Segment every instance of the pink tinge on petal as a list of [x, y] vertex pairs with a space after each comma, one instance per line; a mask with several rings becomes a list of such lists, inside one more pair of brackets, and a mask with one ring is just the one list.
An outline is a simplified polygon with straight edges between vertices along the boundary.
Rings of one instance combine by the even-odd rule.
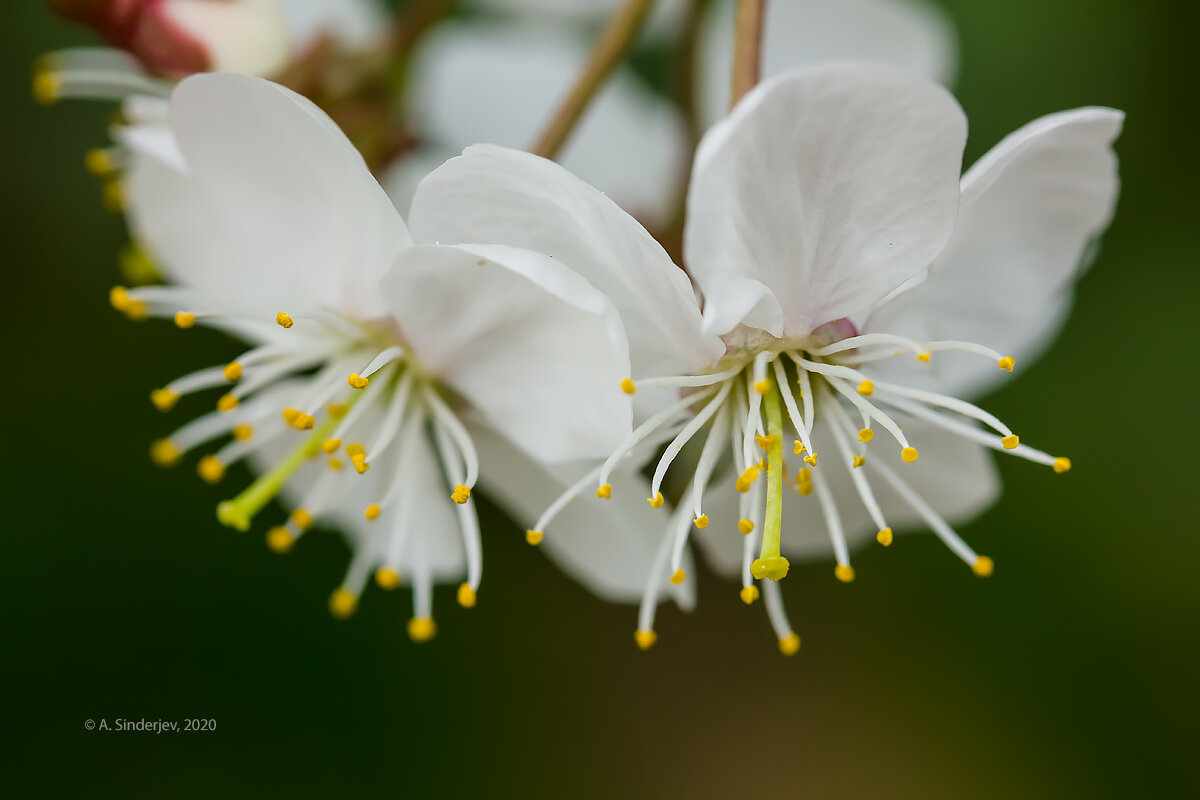
[[823, 347], [838, 341], [859, 335], [858, 329], [850, 319], [844, 317], [820, 325], [811, 332], [810, 336], [815, 342], [814, 347]]
[[165, 76], [180, 77], [211, 69], [211, 56], [206, 46], [180, 26], [169, 19], [164, 8], [166, 0], [51, 0], [52, 7], [61, 16], [94, 29], [108, 42], [134, 55], [152, 72]]

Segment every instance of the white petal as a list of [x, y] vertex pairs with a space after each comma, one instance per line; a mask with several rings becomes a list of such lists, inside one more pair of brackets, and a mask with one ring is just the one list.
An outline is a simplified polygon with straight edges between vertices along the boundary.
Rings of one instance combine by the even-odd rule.
[[581, 275], [611, 299], [619, 311], [629, 337], [635, 374], [640, 376], [677, 374], [697, 370], [714, 363], [725, 351], [720, 339], [700, 334], [701, 319], [691, 284], [652, 236], [614, 202], [555, 163], [528, 154], [491, 146], [473, 146], [428, 176], [418, 188], [409, 219], [417, 241], [461, 242], [484, 241], [521, 247], [547, 254]]
[[[887, 459], [886, 463], [951, 524], [965, 523], [996, 501], [1001, 489], [991, 455], [979, 445], [914, 420], [904, 420], [903, 430], [922, 455], [914, 464], [902, 464], [892, 443], [878, 437], [868, 449], [866, 459]], [[851, 477], [824, 425], [819, 422], [814, 434], [814, 448], [821, 456], [819, 469], [830, 484], [850, 549], [872, 542], [877, 530], [862, 504]], [[794, 561], [834, 559], [830, 539], [816, 493], [804, 497], [785, 487], [781, 554]], [[728, 575], [741, 574], [742, 536], [737, 530], [737, 493], [733, 486], [734, 475], [715, 486], [706, 505], [712, 536], [695, 536], [715, 569]], [[928, 531], [922, 520], [882, 479], [867, 475], [887, 522], [897, 532]]]
[[[648, 481], [636, 473], [621, 470], [612, 476], [613, 496], [608, 501], [585, 497], [569, 505], [555, 520], [539, 548], [545, 550], [564, 571], [604, 600], [637, 603], [648, 580], [650, 567], [662, 536], [666, 535], [667, 510], [654, 510], [644, 501], [649, 493]], [[473, 426], [471, 433], [481, 460], [480, 487], [520, 524], [530, 525], [567, 485], [577, 479], [587, 467], [580, 465], [563, 465], [550, 469], [533, 461], [500, 438], [479, 426]], [[664, 593], [689, 609], [694, 601], [694, 581], [686, 581], [679, 586], [669, 585]]]
[[330, 36], [346, 48], [355, 49], [368, 46], [384, 32], [387, 24], [387, 10], [376, 0], [280, 0], [289, 31], [294, 50], [305, 48], [324, 35]]
[[867, 309], [905, 281], [926, 268], [952, 234], [959, 196], [958, 179], [967, 126], [961, 109], [948, 91], [924, 80], [877, 67], [843, 64], [800, 70], [758, 85], [725, 120], [707, 132], [697, 153], [685, 237], [685, 262], [706, 296], [706, 316], [727, 321], [732, 315], [721, 306], [730, 298], [742, 307], [756, 280], [771, 290], [782, 312], [782, 327], [760, 315], [746, 321], [777, 336], [802, 337], [821, 324]]
[[608, 455], [631, 428], [631, 409], [619, 383], [628, 373], [627, 347], [616, 313], [607, 299], [575, 274], [541, 254], [498, 246], [483, 247], [416, 246], [403, 252], [382, 283], [383, 294], [420, 363], [463, 396], [488, 424], [535, 458], [558, 461]]
[[[930, 269], [928, 278], [884, 303], [869, 319], [867, 328], [927, 340], [966, 340], [988, 345], [1025, 366], [1049, 344], [1070, 307], [1072, 281], [1094, 252], [1093, 243], [1111, 220], [1119, 187], [1116, 157], [1111, 146], [1121, 129], [1123, 113], [1109, 109], [1085, 108], [1042, 117], [1008, 136], [981, 159], [964, 175], [962, 204], [957, 228], [949, 246]], [[939, 354], [928, 367], [915, 371], [909, 363], [880, 362], [878, 371], [906, 384], [957, 394], [982, 392], [1007, 377], [992, 361], [955, 353]]]
[[[376, 282], [409, 239], [404, 224], [352, 145], [325, 114], [304, 98], [268, 81], [232, 74], [212, 74], [185, 79], [174, 92], [169, 117], [195, 186], [221, 220], [211, 233], [231, 253], [245, 248], [256, 260], [240, 259], [244, 274], [229, 276], [229, 267], [199, 260], [200, 268], [226, 272], [225, 293], [265, 294], [244, 299], [272, 305], [301, 300], [305, 307], [331, 306], [345, 313], [369, 318], [382, 312]], [[195, 276], [195, 281], [212, 281], [207, 277]]]
[[[823, 62], [849, 59], [890, 65], [950, 86], [955, 73], [956, 43], [952, 24], [944, 11], [925, 0], [782, 0], [768, 3], [764, 31], [762, 77], [771, 78], [793, 68]], [[734, 21], [736, 8], [734, 0], [720, 0], [706, 13], [702, 44], [697, 53], [697, 70], [700, 77], [702, 116], [711, 125], [729, 110]]]
[[[531, 147], [572, 86], [587, 57], [586, 38], [576, 38], [553, 26], [537, 26], [448, 24], [433, 32], [420, 50], [414, 66], [417, 121], [425, 137], [456, 153], [468, 145], [483, 142], [522, 149]], [[627, 69], [619, 69], [596, 95], [558, 158], [567, 168], [611, 196], [626, 209], [651, 223], [666, 220], [686, 166], [687, 133], [679, 113], [642, 83]]]
[[270, 75], [286, 65], [289, 53], [287, 26], [277, 0], [232, 0], [216, 3], [205, 0], [166, 0], [161, 4], [162, 14], [204, 45], [208, 53], [211, 69], [238, 72], [253, 75]]

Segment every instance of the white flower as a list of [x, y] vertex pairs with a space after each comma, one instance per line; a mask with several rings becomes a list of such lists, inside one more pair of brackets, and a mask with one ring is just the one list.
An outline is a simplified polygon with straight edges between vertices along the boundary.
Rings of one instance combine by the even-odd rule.
[[[470, 144], [484, 142], [522, 149], [531, 146], [582, 69], [597, 26], [620, 8], [615, 0], [489, 0], [475, 4], [523, 15], [505, 22], [452, 22], [439, 26], [419, 48], [413, 66], [414, 86], [412, 114], [428, 144], [416, 156], [399, 161], [383, 181], [400, 208], [406, 208], [414, 187], [430, 168]], [[564, 147], [559, 161], [569, 170], [613, 197], [621, 206], [652, 226], [668, 223], [691, 148], [685, 123], [679, 109], [625, 66], [618, 69], [593, 102]], [[922, 0], [793, 0], [769, 3], [764, 36], [764, 77], [804, 64], [851, 58], [893, 64], [947, 83], [954, 75], [955, 38], [946, 16]], [[734, 0], [720, 0], [706, 12], [695, 64], [701, 127], [707, 128], [727, 110], [735, 8]], [[658, 2], [647, 26], [647, 38], [658, 41], [681, 34], [687, 2]]]
[[[947, 91], [918, 78], [863, 65], [837, 65], [798, 71], [761, 84], [707, 134], [698, 151], [690, 191], [685, 247], [686, 265], [704, 299], [703, 314], [688, 280], [650, 236], [609, 200], [552, 162], [493, 147], [473, 147], [429, 179], [446, 207], [416, 209], [411, 219], [444, 243], [475, 235], [548, 253], [577, 270], [618, 305], [629, 336], [634, 375], [655, 376], [622, 384], [640, 400], [644, 422], [594, 475], [602, 491], [610, 468], [642, 437], [674, 436], [655, 468], [649, 503], [662, 505], [660, 489], [683, 445], [708, 431], [699, 452], [670, 470], [683, 492], [648, 582], [638, 630], [639, 645], [653, 643], [654, 598], [664, 582], [684, 580], [683, 558], [692, 528], [718, 569], [743, 575], [742, 599], [752, 603], [762, 590], [783, 651], [791, 654], [800, 644], [782, 612], [777, 585], [792, 558], [833, 551], [839, 580], [853, 579], [849, 550], [873, 534], [886, 547], [897, 529], [921, 522], [981, 576], [993, 566], [958, 537], [949, 522], [974, 514], [994, 500], [998, 488], [986, 447], [1066, 471], [1070, 462], [1027, 446], [1000, 419], [963, 400], [1048, 343], [1066, 313], [1073, 278], [1110, 217], [1118, 187], [1112, 143], [1122, 124], [1121, 112], [1091, 107], [1041, 118], [1009, 136], [959, 179], [967, 122]], [[552, 540], [554, 507], [534, 526]]]
[[[489, 453], [501, 502], [517, 506], [546, 502], [556, 486], [541, 479], [530, 491], [530, 475], [571, 474], [573, 459], [604, 456], [630, 428], [629, 402], [612, 385], [628, 374], [627, 347], [616, 311], [606, 298], [561, 264], [533, 251], [481, 243], [439, 246], [418, 226], [407, 227], [352, 146], [327, 116], [304, 98], [267, 81], [230, 73], [186, 78], [172, 94], [169, 139], [143, 151], [131, 173], [131, 223], [166, 273], [168, 285], [112, 291], [113, 305], [133, 318], [170, 317], [182, 328], [208, 323], [250, 343], [247, 351], [229, 363], [184, 376], [153, 392], [152, 401], [165, 412], [192, 392], [222, 388], [216, 410], [186, 424], [153, 447], [155, 459], [168, 465], [202, 444], [224, 438], [223, 447], [199, 460], [199, 475], [215, 483], [232, 464], [248, 458], [261, 477], [217, 510], [221, 522], [243, 531], [280, 491], [295, 507], [288, 522], [267, 533], [270, 546], [284, 552], [316, 521], [324, 519], [344, 529], [356, 551], [347, 576], [330, 601], [335, 614], [349, 614], [371, 573], [384, 589], [410, 580], [414, 594], [413, 639], [432, 636], [431, 593], [434, 582], [461, 579], [459, 603], [473, 605], [481, 574], [480, 540], [471, 494], [478, 478], [486, 483]], [[566, 554], [566, 565], [603, 596], [629, 599], [646, 579], [627, 567], [655, 538], [646, 526], [616, 512], [584, 523], [587, 533], [602, 533], [623, 570], [585, 558], [590, 542]], [[422, 188], [413, 209], [447, 204]]]

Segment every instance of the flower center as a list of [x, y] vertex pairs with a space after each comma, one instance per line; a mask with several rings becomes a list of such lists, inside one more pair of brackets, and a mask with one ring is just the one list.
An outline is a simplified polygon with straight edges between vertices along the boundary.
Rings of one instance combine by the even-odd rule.
[[[427, 474], [440, 475], [455, 508], [468, 575], [457, 596], [463, 605], [472, 606], [481, 576], [479, 529], [470, 493], [478, 478], [478, 460], [470, 436], [442, 395], [441, 388], [410, 352], [395, 324], [357, 320], [328, 310], [297, 318], [280, 311], [272, 322], [247, 313], [190, 310], [192, 297], [186, 288], [157, 286], [129, 290], [118, 287], [109, 295], [114, 306], [132, 318], [169, 317], [182, 329], [205, 323], [263, 342], [228, 364], [199, 370], [155, 390], [150, 397], [159, 410], [168, 411], [185, 395], [218, 387], [226, 388], [214, 411], [186, 424], [151, 448], [159, 464], [172, 465], [197, 446], [228, 436], [226, 445], [200, 459], [197, 471], [210, 483], [220, 482], [229, 466], [249, 456], [266, 468], [246, 489], [217, 507], [219, 522], [245, 532], [259, 513], [288, 486], [299, 501], [285, 523], [269, 529], [268, 546], [284, 553], [319, 519], [355, 515], [371, 524], [354, 538], [357, 552], [343, 585], [330, 597], [331, 610], [340, 617], [351, 614], [372, 570], [380, 587], [393, 590], [404, 582], [402, 566], [411, 565], [416, 621], [409, 631], [418, 641], [432, 637], [431, 600], [432, 568], [414, 555], [425, 550], [420, 537], [446, 535], [420, 526], [417, 504], [448, 501], [429, 496]], [[307, 433], [299, 442], [288, 442], [297, 431]]]
[[[762, 590], [783, 651], [792, 653], [799, 644], [784, 615], [775, 582], [786, 576], [790, 565], [783, 551], [784, 489], [805, 497], [816, 495], [836, 562], [835, 576], [845, 583], [854, 579], [846, 537], [831, 485], [828, 463], [820, 458], [813, 439], [834, 447], [861, 503], [877, 528], [876, 541], [889, 547], [894, 536], [864, 468], [889, 485], [944, 542], [982, 577], [991, 573], [992, 561], [975, 553], [879, 453], [868, 460], [867, 450], [880, 428], [894, 443], [900, 465], [916, 463], [920, 453], [904, 432], [901, 421], [918, 420], [982, 444], [1066, 471], [1071, 462], [1026, 446], [997, 416], [957, 398], [873, 378], [871, 364], [908, 355], [919, 365], [929, 364], [937, 352], [960, 351], [994, 360], [1001, 369], [1012, 371], [1014, 360], [979, 344], [955, 341], [919, 342], [888, 334], [859, 334], [847, 320], [824, 325], [801, 342], [754, 341], [757, 352], [747, 353], [744, 341], [712, 373], [624, 381], [621, 388], [629, 395], [643, 388], [674, 390], [679, 398], [640, 424], [608, 460], [552, 504], [529, 533], [538, 542], [555, 515], [594, 481], [598, 498], [611, 497], [610, 475], [620, 462], [632, 458], [638, 463], [667, 441], [652, 471], [649, 504], [662, 507], [664, 482], [682, 450], [703, 430], [707, 432], [679, 496], [642, 601], [638, 642], [653, 642], [652, 627], [658, 594], [666, 581], [678, 583], [685, 579], [682, 563], [691, 530], [709, 527], [704, 499], [715, 476], [728, 475], [739, 494], [738, 533], [744, 537], [742, 600], [753, 604]], [[787, 465], [784, 449], [790, 442], [791, 454], [803, 463]]]

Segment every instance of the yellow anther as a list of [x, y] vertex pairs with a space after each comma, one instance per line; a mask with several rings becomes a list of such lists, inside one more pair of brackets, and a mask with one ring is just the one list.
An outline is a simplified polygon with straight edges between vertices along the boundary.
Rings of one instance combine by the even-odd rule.
[[249, 424], [243, 423], [237, 425], [232, 428], [231, 433], [235, 440], [244, 441], [253, 437], [253, 427]]
[[273, 551], [279, 554], [283, 554], [289, 552], [295, 542], [295, 538], [287, 528], [282, 526], [277, 526], [269, 529], [265, 537], [267, 546]]
[[377, 519], [381, 513], [381, 507], [377, 504], [369, 504], [364, 511], [364, 517], [369, 521]]
[[816, 467], [818, 462], [818, 458], [819, 454], [814, 452], [809, 455], [805, 456], [801, 459], [812, 467]]
[[1064, 457], [1056, 457], [1052, 466], [1055, 472], [1059, 474], [1067, 472], [1071, 469], [1071, 459]]
[[181, 329], [188, 329], [193, 327], [196, 319], [195, 314], [191, 312], [179, 311], [174, 315], [174, 322], [177, 327]]
[[152, 403], [160, 412], [166, 412], [172, 409], [176, 404], [179, 399], [179, 395], [170, 389], [162, 388], [151, 391], [150, 398]]
[[973, 572], [980, 577], [988, 577], [993, 573], [994, 567], [994, 562], [990, 557], [984, 556], [978, 556], [972, 566]]
[[365, 455], [365, 446], [361, 443], [351, 443], [346, 446], [345, 452], [348, 456], [353, 457], [357, 455]]
[[330, 417], [336, 420], [345, 416], [349, 409], [348, 404], [336, 403], [327, 405], [327, 411]]
[[266, 535], [266, 544], [273, 551], [280, 554], [288, 553], [295, 542], [295, 538], [287, 528], [282, 526], [277, 526], [269, 529]]
[[357, 473], [362, 474], [369, 470], [370, 464], [365, 459], [365, 454], [357, 453], [351, 457], [351, 459]]
[[931, 359], [931, 351], [924, 351], [916, 354], [916, 359], [924, 363], [930, 363]]
[[1014, 434], [1002, 438], [1002, 444], [1005, 449], [1015, 449], [1019, 444], [1019, 437]]
[[352, 592], [345, 587], [340, 587], [331, 594], [329, 601], [329, 607], [330, 611], [335, 618], [344, 619], [352, 615], [356, 610], [358, 599]]
[[612, 484], [605, 483], [596, 489], [596, 497], [603, 499], [607, 499], [611, 498], [612, 492]]
[[759, 598], [760, 594], [758, 588], [755, 586], [751, 585], [740, 590], [740, 597], [743, 603], [747, 605], [751, 605]]
[[540, 544], [543, 539], [543, 533], [540, 531], [529, 529], [526, 532], [525, 537], [528, 544], [532, 546], [536, 546]]
[[806, 448], [800, 440], [794, 440], [793, 445], [793, 454], [798, 455], [805, 452]]
[[812, 494], [813, 490], [813, 486], [811, 482], [807, 482], [803, 483], [797, 483], [794, 488], [796, 492], [802, 496], [808, 496]]
[[767, 450], [778, 441], [778, 437], [767, 435], [761, 435], [755, 434], [755, 441], [762, 450]]
[[999, 368], [1011, 373], [1014, 369], [1015, 363], [1014, 359], [1009, 356], [1005, 356], [998, 360], [998, 366]]
[[777, 581], [785, 577], [789, 569], [790, 565], [787, 559], [781, 556], [755, 559], [751, 565], [751, 573], [757, 579], [768, 579]]
[[902, 449], [901, 454], [901, 458], [904, 463], [913, 463], [918, 459], [919, 455], [918, 451], [914, 448], [910, 446]]
[[844, 583], [848, 583], [853, 581], [855, 577], [855, 571], [853, 567], [849, 565], [840, 565], [840, 564], [835, 567], [835, 577], [840, 581]]
[[679, 585], [686, 579], [686, 572], [681, 568], [674, 571], [674, 572], [669, 579], [672, 584]]
[[694, 524], [697, 529], [704, 529], [708, 526], [709, 522], [709, 517], [705, 514], [701, 514], [700, 516], [694, 519]]
[[357, 373], [352, 373], [348, 376], [347, 381], [350, 387], [360, 390], [365, 388], [369, 384], [369, 379], [362, 377]]
[[225, 473], [225, 466], [218, 460], [216, 456], [210, 454], [201, 458], [197, 465], [197, 473], [206, 483], [215, 484], [221, 481]]
[[339, 459], [335, 457], [328, 458], [327, 464], [328, 468], [333, 471], [339, 471], [344, 468], [344, 463]]
[[739, 532], [744, 535], [748, 535], [754, 531], [755, 526], [752, 520], [744, 518], [740, 520], [737, 525]]
[[397, 571], [387, 567], [381, 567], [375, 571], [374, 577], [376, 584], [381, 588], [385, 590], [392, 590], [398, 588], [401, 582], [401, 575]]
[[620, 385], [623, 392], [632, 396], [636, 391], [636, 384], [631, 378], [627, 377], [622, 380]]
[[806, 484], [811, 483], [812, 473], [808, 468], [800, 468], [797, 473], [795, 479], [795, 483], [800, 484]]
[[216, 406], [219, 411], [225, 413], [231, 411], [237, 407], [239, 403], [239, 401], [237, 397], [231, 394], [226, 394], [219, 398]]
[[109, 300], [110, 304], [115, 310], [124, 311], [131, 301], [128, 295], [128, 290], [122, 286], [114, 286], [109, 291]]
[[780, 651], [784, 656], [791, 656], [796, 654], [799, 650], [801, 645], [799, 636], [793, 633], [788, 636], [780, 639], [778, 643]]
[[290, 423], [296, 430], [311, 430], [315, 425], [315, 419], [313, 416], [303, 412], [299, 412], [292, 417]]
[[292, 425], [296, 419], [301, 413], [298, 409], [292, 408], [286, 408], [282, 410], [281, 415], [286, 424]]
[[892, 543], [894, 538], [893, 533], [891, 528], [884, 528], [877, 532], [876, 539], [879, 544], [885, 547], [889, 547]]
[[275, 320], [276, 324], [285, 329], [290, 329], [294, 324], [293, 318], [285, 312], [281, 311], [276, 314]]
[[751, 486], [758, 478], [760, 474], [760, 469], [755, 466], [751, 466], [744, 471], [735, 482], [735, 487], [739, 492], [744, 493], [748, 492]]
[[653, 647], [657, 640], [657, 634], [652, 630], [642, 630], [640, 629], [635, 631], [634, 638], [639, 649], [646, 651]]
[[874, 436], [874, 432], [868, 428], [864, 428], [859, 431], [858, 435], [858, 439], [860, 442], [867, 443], [873, 440]]
[[313, 518], [310, 512], [303, 508], [297, 508], [290, 515], [291, 520], [302, 532], [307, 530], [313, 525]]
[[875, 389], [873, 382], [869, 380], [862, 380], [857, 387], [857, 391], [864, 396], [872, 395]]
[[126, 206], [125, 188], [123, 182], [118, 179], [113, 179], [106, 182], [103, 186], [101, 200], [103, 208], [111, 213], [119, 213], [123, 212]]
[[152, 461], [157, 465], [163, 467], [167, 467], [175, 465], [179, 460], [182, 454], [178, 447], [170, 441], [166, 439], [159, 439], [152, 444], [150, 451]]
[[223, 372], [225, 378], [230, 382], [234, 382], [240, 379], [243, 375], [243, 367], [239, 362], [233, 361], [225, 366]]
[[329, 438], [323, 441], [321, 445], [322, 450], [328, 454], [332, 454], [337, 451], [341, 444], [341, 439]]
[[61, 93], [61, 81], [58, 75], [46, 70], [38, 70], [34, 76], [32, 86], [32, 93], [34, 98], [39, 104], [48, 105], [55, 103], [59, 98]]
[[451, 495], [451, 499], [458, 504], [464, 504], [471, 498], [471, 489], [464, 484], [456, 485]]
[[436, 636], [436, 625], [432, 618], [426, 617], [415, 617], [409, 620], [407, 627], [408, 634], [411, 640], [416, 643], [420, 643], [427, 642]]
[[471, 608], [475, 606], [477, 598], [476, 593], [468, 584], [464, 582], [458, 587], [457, 594], [457, 601], [459, 605], [465, 608]]
[[86, 170], [97, 177], [108, 177], [116, 172], [116, 166], [108, 152], [99, 148], [94, 148], [87, 151], [84, 161]]
[[865, 458], [859, 455], [855, 454], [852, 457], [852, 467], [857, 468], [863, 466], [865, 463]]
[[651, 506], [651, 507], [656, 509], [662, 507], [664, 503], [664, 499], [661, 492], [657, 492], [655, 496], [646, 500]]

